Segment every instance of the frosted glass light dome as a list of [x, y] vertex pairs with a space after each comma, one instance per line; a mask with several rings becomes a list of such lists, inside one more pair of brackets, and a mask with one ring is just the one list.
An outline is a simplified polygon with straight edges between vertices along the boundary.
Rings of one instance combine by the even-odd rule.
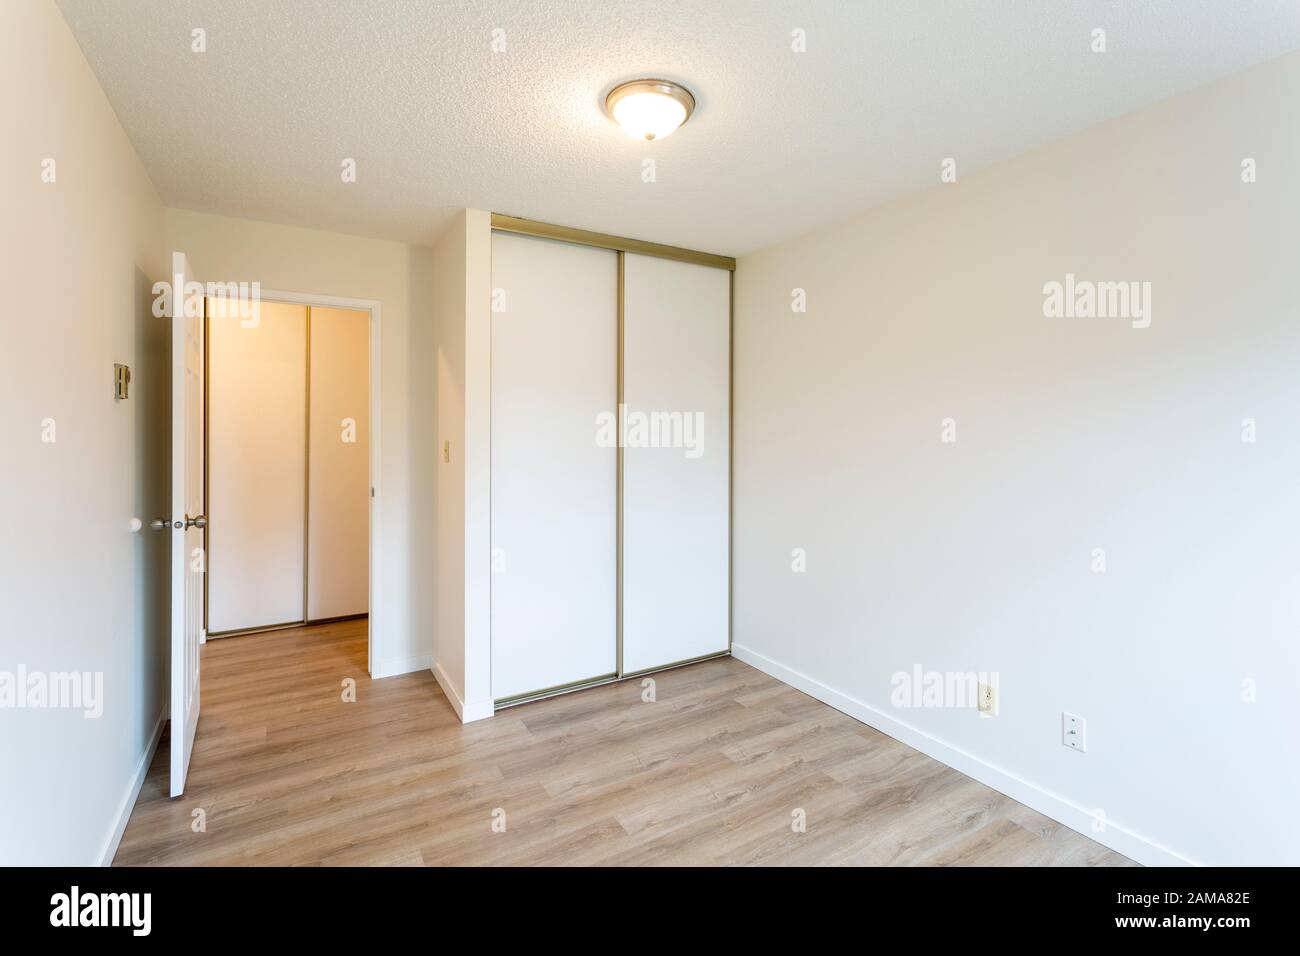
[[615, 87], [606, 98], [606, 111], [628, 134], [638, 139], [649, 141], [661, 139], [671, 134], [688, 120], [694, 110], [695, 102], [693, 95], [681, 85], [666, 80], [646, 79], [628, 82]]

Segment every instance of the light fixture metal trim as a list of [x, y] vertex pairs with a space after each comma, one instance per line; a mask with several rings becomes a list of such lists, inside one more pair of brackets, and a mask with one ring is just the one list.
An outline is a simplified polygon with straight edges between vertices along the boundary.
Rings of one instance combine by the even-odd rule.
[[[686, 114], [676, 129], [686, 124], [693, 114], [696, 104], [693, 94], [685, 86], [669, 80], [653, 78], [643, 78], [625, 82], [615, 86], [605, 97], [604, 111], [611, 120], [618, 123], [614, 108], [619, 101], [632, 94], [651, 93], [666, 96], [681, 104]], [[653, 134], [647, 134], [646, 139], [654, 140]]]

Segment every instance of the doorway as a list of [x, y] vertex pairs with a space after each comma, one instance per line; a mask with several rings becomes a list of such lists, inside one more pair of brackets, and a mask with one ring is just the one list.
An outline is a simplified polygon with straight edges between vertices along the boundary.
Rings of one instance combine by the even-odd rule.
[[367, 634], [367, 669], [373, 669], [376, 520], [374, 508], [378, 469], [378, 303], [299, 294], [263, 292], [253, 313], [223, 309], [219, 300], [209, 299], [205, 308], [204, 427], [205, 574], [204, 641], [350, 620]]

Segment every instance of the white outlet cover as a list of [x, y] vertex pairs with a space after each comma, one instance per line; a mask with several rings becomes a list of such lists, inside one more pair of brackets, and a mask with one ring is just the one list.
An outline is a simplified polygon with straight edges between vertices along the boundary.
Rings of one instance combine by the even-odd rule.
[[1082, 752], [1087, 752], [1086, 719], [1067, 712], [1062, 712], [1062, 744], [1068, 748]]

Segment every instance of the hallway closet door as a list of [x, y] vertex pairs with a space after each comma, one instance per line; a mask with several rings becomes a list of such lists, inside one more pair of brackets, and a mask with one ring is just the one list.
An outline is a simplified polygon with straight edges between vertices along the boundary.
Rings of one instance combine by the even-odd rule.
[[492, 689], [498, 702], [616, 674], [617, 662], [617, 447], [597, 441], [600, 414], [614, 415], [617, 403], [618, 261], [614, 251], [495, 232], [493, 242], [491, 491], [492, 583]]
[[370, 312], [314, 306], [310, 309], [308, 491], [307, 553], [307, 620], [316, 621], [367, 613], [369, 601], [369, 530], [370, 514], [369, 437], [369, 362]]
[[304, 608], [304, 536], [305, 519], [307, 315], [306, 306], [262, 302], [257, 324], [246, 324], [236, 317], [208, 319], [208, 514], [211, 520], [207, 530], [208, 632], [212, 634], [302, 621]]
[[628, 675], [729, 650], [730, 273], [723, 269], [629, 253], [624, 255], [623, 390], [627, 421], [623, 462], [623, 573], [622, 672]]

